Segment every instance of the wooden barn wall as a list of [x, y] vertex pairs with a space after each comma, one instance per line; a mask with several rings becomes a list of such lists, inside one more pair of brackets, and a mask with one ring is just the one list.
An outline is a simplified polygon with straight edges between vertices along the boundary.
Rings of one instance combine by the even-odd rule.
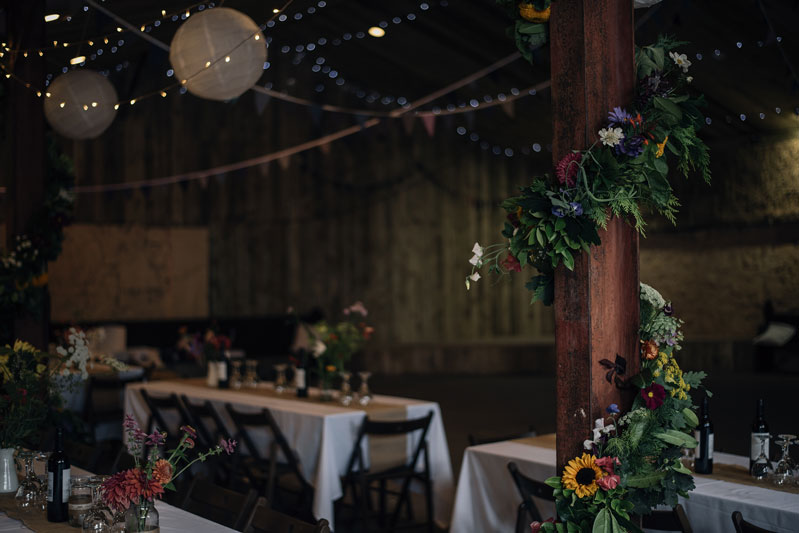
[[[474, 242], [496, 243], [504, 216], [498, 202], [528, 180], [536, 164], [545, 165], [549, 155], [545, 150], [532, 157], [498, 157], [455, 133], [456, 118], [438, 118], [435, 135], [429, 136], [418, 119], [409, 133], [401, 120], [391, 120], [330, 145], [280, 161], [200, 181], [124, 192], [79, 195], [76, 220], [81, 223], [156, 226], [208, 226], [209, 235], [209, 317], [249, 317], [284, 313], [290, 305], [301, 311], [320, 306], [329, 317], [337, 317], [341, 308], [359, 299], [370, 309], [369, 320], [378, 330], [376, 345], [389, 349], [398, 343], [420, 345], [473, 342], [536, 341], [551, 339], [553, 328], [551, 310], [530, 304], [524, 285], [528, 275], [482, 280], [467, 291], [464, 283]], [[317, 123], [307, 109], [272, 101], [259, 114], [252, 92], [229, 104], [201, 101], [189, 95], [144, 101], [117, 118], [110, 130], [96, 141], [72, 144], [79, 184], [125, 182], [200, 169], [253, 157], [312, 139], [354, 123], [353, 118], [323, 114]]]

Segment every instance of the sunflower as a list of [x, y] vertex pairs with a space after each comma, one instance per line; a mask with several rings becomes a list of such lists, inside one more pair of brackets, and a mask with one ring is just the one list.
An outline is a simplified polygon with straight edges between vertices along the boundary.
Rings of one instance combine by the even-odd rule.
[[594, 495], [598, 488], [597, 481], [606, 475], [604, 471], [597, 465], [595, 456], [584, 453], [581, 457], [577, 457], [571, 460], [565, 468], [562, 477], [563, 486], [567, 489], [574, 490], [578, 498], [581, 498]]

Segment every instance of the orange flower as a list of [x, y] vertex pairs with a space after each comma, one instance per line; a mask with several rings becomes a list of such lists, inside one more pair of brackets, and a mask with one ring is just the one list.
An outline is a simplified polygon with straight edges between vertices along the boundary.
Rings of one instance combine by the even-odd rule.
[[658, 356], [658, 347], [657, 343], [651, 340], [646, 341], [642, 341], [641, 353], [641, 357], [647, 360], [655, 360]]
[[165, 459], [160, 459], [154, 465], [152, 473], [152, 478], [163, 486], [169, 484], [172, 478], [173, 472], [172, 465]]
[[520, 16], [524, 19], [531, 22], [540, 23], [546, 22], [550, 19], [551, 11], [550, 6], [543, 10], [537, 10], [532, 3], [526, 2], [521, 2], [518, 7]]

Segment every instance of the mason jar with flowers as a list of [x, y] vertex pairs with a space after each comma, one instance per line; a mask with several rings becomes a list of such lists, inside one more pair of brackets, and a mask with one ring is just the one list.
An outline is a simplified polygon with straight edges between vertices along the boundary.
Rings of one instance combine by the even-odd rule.
[[315, 360], [319, 378], [320, 398], [324, 400], [332, 400], [332, 384], [335, 377], [346, 370], [354, 354], [358, 352], [371, 337], [375, 330], [364, 321], [369, 312], [362, 302], [358, 301], [341, 311], [346, 319], [336, 323], [330, 323], [326, 321], [320, 321], [308, 330], [312, 340], [310, 350]]

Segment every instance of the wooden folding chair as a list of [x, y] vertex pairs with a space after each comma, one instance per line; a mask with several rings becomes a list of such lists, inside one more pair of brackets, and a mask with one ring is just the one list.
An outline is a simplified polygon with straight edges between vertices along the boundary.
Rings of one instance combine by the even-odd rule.
[[330, 533], [330, 529], [328, 521], [324, 519], [320, 519], [316, 524], [309, 523], [271, 509], [267, 501], [262, 496], [258, 501], [254, 509], [249, 518], [243, 531], [246, 533]]
[[671, 510], [654, 511], [648, 515], [642, 516], [642, 526], [647, 529], [661, 531], [688, 533], [694, 533], [682, 506], [679, 504]]
[[529, 524], [534, 521], [543, 521], [540, 511], [535, 504], [534, 497], [554, 502], [553, 489], [544, 483], [533, 479], [521, 473], [514, 462], [508, 462], [507, 467], [517, 488], [522, 500], [518, 508], [516, 525], [515, 529], [516, 533], [524, 533], [529, 531]]
[[227, 488], [216, 485], [202, 477], [195, 477], [188, 490], [182, 503], [181, 508], [189, 512], [238, 531], [242, 531], [255, 506], [257, 495], [255, 490], [251, 489], [245, 494], [237, 492]]
[[750, 523], [744, 520], [741, 512], [737, 511], [732, 513], [732, 519], [735, 529], [736, 533], [775, 533], [775, 532], [760, 527]]

